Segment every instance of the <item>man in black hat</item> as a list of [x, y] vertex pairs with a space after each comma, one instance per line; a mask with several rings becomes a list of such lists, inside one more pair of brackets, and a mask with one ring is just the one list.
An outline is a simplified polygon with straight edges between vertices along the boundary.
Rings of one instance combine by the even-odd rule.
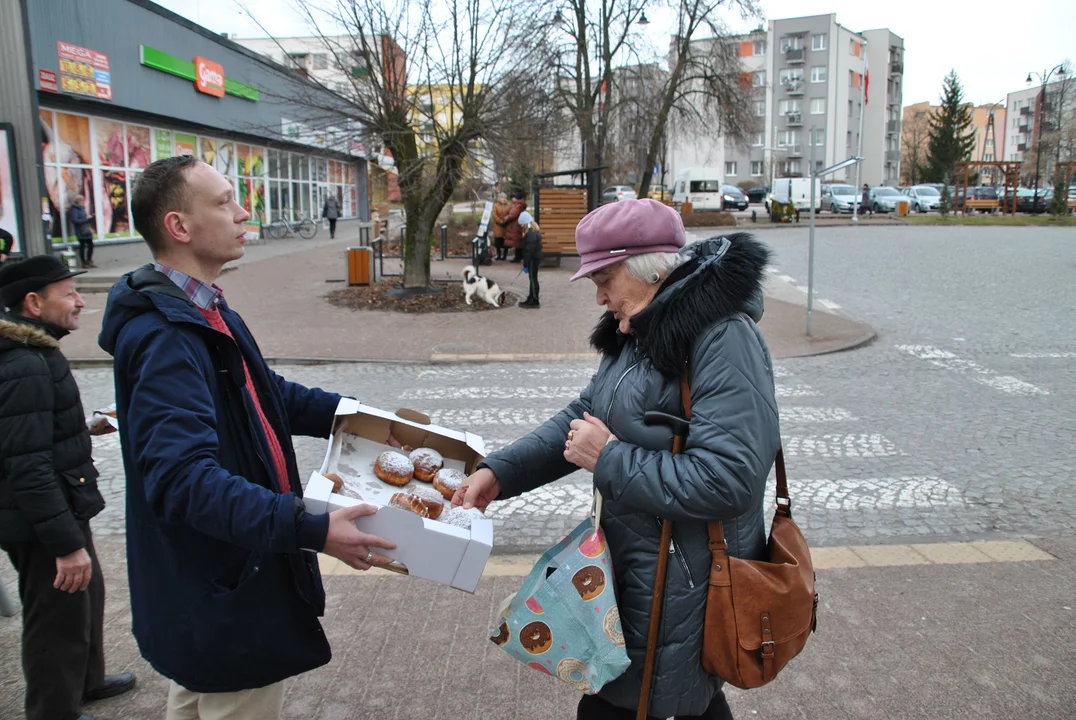
[[0, 314], [0, 546], [6, 551], [19, 575], [18, 590], [23, 609], [23, 668], [27, 686], [25, 706], [27, 720], [93, 720], [81, 712], [81, 703], [121, 694], [134, 687], [135, 677], [128, 673], [112, 676], [104, 675], [103, 636], [104, 582], [93, 544], [89, 521], [105, 507], [92, 458], [92, 448], [77, 385], [57, 341], [77, 328], [84, 303], [75, 288], [74, 276], [81, 275], [50, 254], [0, 266], [0, 299], [9, 314]]

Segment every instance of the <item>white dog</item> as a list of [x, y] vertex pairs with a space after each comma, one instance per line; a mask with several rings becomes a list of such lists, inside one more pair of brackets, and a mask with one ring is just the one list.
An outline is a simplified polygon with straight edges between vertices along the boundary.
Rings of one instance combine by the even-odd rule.
[[478, 274], [474, 266], [466, 266], [462, 272], [464, 294], [467, 304], [471, 306], [473, 297], [477, 295], [479, 299], [483, 300], [495, 307], [499, 308], [504, 299], [505, 294], [499, 287], [497, 283]]

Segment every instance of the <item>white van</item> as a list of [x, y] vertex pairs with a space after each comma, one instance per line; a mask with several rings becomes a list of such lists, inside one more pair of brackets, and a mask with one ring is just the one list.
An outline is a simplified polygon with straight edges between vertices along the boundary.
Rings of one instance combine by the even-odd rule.
[[[792, 204], [797, 211], [810, 212], [811, 178], [778, 178], [773, 181], [770, 198], [781, 204]], [[815, 186], [815, 198], [816, 212], [820, 211], [822, 204], [822, 198], [821, 179], [817, 178], [814, 180]]]
[[722, 172], [715, 168], [698, 167], [685, 169], [677, 174], [672, 197], [674, 203], [681, 203], [690, 202], [694, 210], [722, 210], [722, 187], [724, 183]]

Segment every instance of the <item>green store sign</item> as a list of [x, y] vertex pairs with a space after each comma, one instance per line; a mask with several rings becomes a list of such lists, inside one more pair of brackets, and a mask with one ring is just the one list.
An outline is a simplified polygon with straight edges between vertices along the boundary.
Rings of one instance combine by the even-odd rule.
[[[140, 64], [197, 83], [199, 79], [196, 70], [195, 61], [174, 56], [157, 49], [144, 45], [140, 45]], [[259, 101], [259, 92], [256, 88], [231, 78], [224, 77], [224, 93], [254, 102]]]

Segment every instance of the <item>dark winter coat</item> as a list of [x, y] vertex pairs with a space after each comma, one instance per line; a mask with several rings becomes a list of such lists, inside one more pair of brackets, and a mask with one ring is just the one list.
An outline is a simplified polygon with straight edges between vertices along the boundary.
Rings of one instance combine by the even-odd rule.
[[91, 240], [93, 235], [90, 218], [82, 207], [76, 205], [72, 205], [68, 212], [68, 221], [77, 239], [82, 240]]
[[523, 211], [527, 209], [527, 204], [525, 199], [519, 198], [513, 200], [510, 208], [504, 217], [505, 235], [505, 245], [510, 248], [520, 248], [523, 232], [522, 228], [518, 222], [518, 217]]
[[78, 525], [99, 514], [105, 503], [97, 485], [97, 472], [92, 461], [92, 445], [81, 403], [79, 389], [57, 340], [67, 334], [64, 330], [16, 316], [1, 315], [0, 320], [0, 543], [39, 542], [58, 558], [85, 547], [85, 538]]
[[333, 220], [340, 218], [339, 204], [337, 198], [331, 195], [326, 200], [323, 209], [322, 218]]
[[[603, 497], [602, 525], [612, 554], [616, 595], [631, 666], [624, 674], [603, 688], [599, 695], [620, 708], [637, 708], [663, 517], [674, 520], [674, 558], [670, 558], [650, 711], [651, 716], [701, 715], [721, 686], [721, 680], [703, 672], [700, 662], [711, 553], [708, 546], [707, 521], [723, 520], [731, 556], [761, 558], [766, 542], [763, 508], [766, 480], [781, 442], [770, 355], [756, 326], [744, 313], [757, 310], [769, 250], [744, 233], [693, 244], [682, 251], [690, 260], [671, 274], [653, 301], [632, 320], [632, 335], [621, 335], [616, 319], [606, 313], [591, 338], [602, 357], [599, 368], [580, 397], [534, 432], [483, 460], [499, 479], [504, 500], [564, 476], [577, 469], [562, 457], [570, 422], [588, 412], [604, 422], [619, 439], [601, 450], [592, 480]], [[684, 455], [671, 456], [671, 429], [643, 424], [644, 412], [652, 410], [683, 416], [679, 381], [686, 360], [693, 412]]]
[[543, 256], [542, 236], [539, 230], [530, 227], [526, 232], [522, 239], [522, 253], [524, 262], [540, 261]]
[[[134, 634], [143, 655], [158, 672], [195, 692], [230, 692], [261, 687], [329, 663], [332, 654], [318, 619], [324, 612], [325, 597], [315, 551], [323, 549], [329, 516], [299, 514], [301, 488], [291, 435], [329, 436], [339, 396], [288, 382], [268, 368], [241, 317], [222, 302], [220, 311], [235, 340], [212, 328], [199, 310], [174, 283], [148, 265], [122, 277], [110, 291], [99, 343], [114, 359], [117, 409], [126, 479], [127, 552]], [[269, 445], [244, 380], [244, 357], [266, 416], [281, 440], [292, 492], [282, 494]]]

